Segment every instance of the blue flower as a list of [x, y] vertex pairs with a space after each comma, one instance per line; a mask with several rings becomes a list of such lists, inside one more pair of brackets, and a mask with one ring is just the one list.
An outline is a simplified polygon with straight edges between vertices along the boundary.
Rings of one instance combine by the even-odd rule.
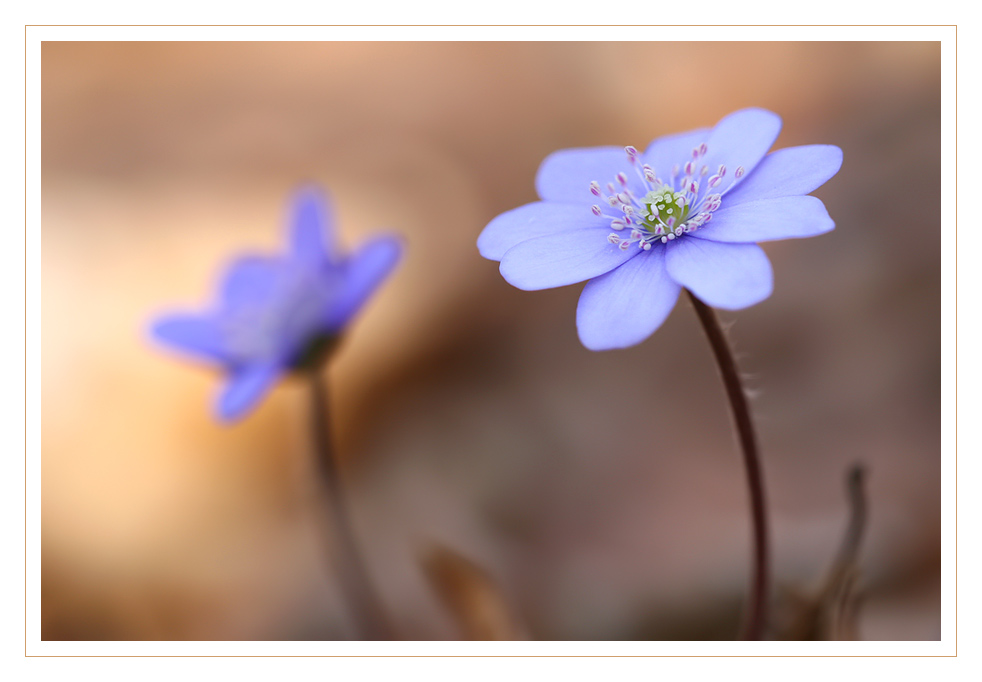
[[244, 416], [285, 372], [315, 363], [398, 263], [401, 251], [400, 241], [391, 235], [373, 238], [352, 254], [340, 254], [334, 245], [333, 220], [325, 197], [313, 189], [305, 189], [294, 198], [289, 250], [282, 256], [243, 256], [232, 263], [225, 276], [215, 305], [204, 313], [167, 315], [156, 320], [151, 330], [154, 338], [179, 350], [219, 365], [229, 377], [217, 400], [217, 415], [226, 422]]
[[772, 270], [766, 254], [755, 242], [818, 235], [835, 227], [820, 199], [806, 195], [825, 183], [841, 167], [842, 153], [838, 147], [826, 145], [799, 146], [767, 153], [782, 128], [778, 115], [761, 109], [745, 109], [726, 116], [715, 127], [656, 139], [643, 153], [632, 147], [607, 147], [561, 150], [545, 158], [535, 179], [540, 200], [497, 216], [477, 239], [481, 256], [500, 262], [500, 272], [507, 282], [523, 290], [539, 290], [587, 281], [577, 307], [577, 328], [582, 343], [591, 350], [622, 348], [641, 343], [659, 327], [671, 311], [683, 286], [711, 307], [741, 309], [766, 299], [772, 291]]

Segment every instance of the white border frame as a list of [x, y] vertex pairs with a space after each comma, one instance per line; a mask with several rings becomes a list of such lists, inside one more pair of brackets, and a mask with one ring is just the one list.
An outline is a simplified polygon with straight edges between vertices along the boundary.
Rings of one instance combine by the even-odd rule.
[[[139, 26], [29, 26], [25, 28], [26, 54], [26, 286], [26, 452], [26, 656], [569, 656], [955, 656], [955, 587], [954, 536], [956, 503], [955, 466], [955, 192], [955, 26], [896, 27], [810, 27], [806, 26], [752, 27], [476, 27], [373, 27], [205, 26], [183, 27]], [[116, 40], [342, 40], [456, 40], [734, 40], [858, 40], [939, 41], [942, 46], [942, 542], [942, 641], [932, 642], [324, 642], [48, 642], [40, 640], [40, 491], [40, 331], [40, 184], [41, 42], [73, 40], [111, 41]]]

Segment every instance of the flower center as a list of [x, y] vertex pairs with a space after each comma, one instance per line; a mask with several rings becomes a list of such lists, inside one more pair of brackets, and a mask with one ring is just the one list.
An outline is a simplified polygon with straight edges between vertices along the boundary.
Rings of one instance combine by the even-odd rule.
[[666, 186], [662, 186], [648, 192], [641, 201], [644, 208], [641, 213], [641, 225], [651, 233], [655, 233], [671, 231], [675, 224], [684, 225], [689, 215], [691, 206], [686, 200], [684, 192], [677, 192]]
[[280, 358], [286, 359], [302, 351], [304, 347], [317, 333], [333, 291], [332, 283], [314, 273], [298, 268], [284, 268], [270, 290], [262, 297], [249, 301], [244, 301], [226, 313], [222, 322], [222, 330], [229, 355], [242, 363]]
[[[646, 164], [640, 164], [637, 149], [630, 146], [625, 148], [629, 163], [641, 181], [645, 194], [640, 197], [631, 188], [626, 173], [618, 173], [614, 181], [607, 184], [605, 194], [596, 181], [590, 183], [590, 192], [619, 214], [612, 215], [597, 205], [590, 207], [594, 215], [608, 218], [613, 232], [608, 235], [607, 240], [624, 251], [635, 244], [642, 250], [650, 250], [657, 242], [666, 243], [698, 229], [711, 220], [713, 214], [721, 205], [721, 193], [713, 192], [722, 182], [728, 169], [721, 164], [714, 174], [706, 178], [710, 171], [707, 165], [700, 163], [708, 151], [707, 144], [702, 144], [692, 150], [691, 159], [681, 167], [674, 166], [667, 181], [656, 175], [655, 169]], [[738, 167], [734, 175], [739, 179], [744, 173], [744, 168]], [[699, 186], [705, 177], [704, 186]]]

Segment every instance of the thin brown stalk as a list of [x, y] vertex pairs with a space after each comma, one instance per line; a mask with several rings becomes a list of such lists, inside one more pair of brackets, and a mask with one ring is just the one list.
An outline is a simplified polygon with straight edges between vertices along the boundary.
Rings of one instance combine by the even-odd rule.
[[764, 483], [756, 437], [746, 397], [732, 352], [714, 311], [687, 290], [688, 295], [694, 307], [708, 339], [721, 374], [736, 427], [748, 483], [753, 533], [753, 565], [749, 603], [741, 634], [741, 639], [750, 640], [762, 639], [767, 628], [769, 595], [770, 591], [768, 527]]
[[328, 408], [328, 393], [325, 380], [317, 368], [309, 371], [311, 386], [312, 427], [317, 459], [325, 488], [328, 506], [328, 521], [332, 538], [332, 557], [343, 598], [356, 625], [361, 640], [385, 640], [392, 639], [391, 631], [385, 619], [382, 607], [371, 581], [354, 537], [336, 454], [332, 441]]

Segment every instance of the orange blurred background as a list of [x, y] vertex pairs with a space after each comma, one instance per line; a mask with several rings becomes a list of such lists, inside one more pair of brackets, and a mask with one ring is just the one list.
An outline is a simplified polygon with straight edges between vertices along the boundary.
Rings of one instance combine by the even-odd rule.
[[749, 525], [743, 475], [719, 379], [694, 315], [684, 299], [653, 338], [630, 350], [591, 354], [575, 337], [577, 287], [530, 293], [515, 290], [476, 252], [475, 239], [491, 217], [535, 199], [533, 179], [539, 162], [555, 149], [606, 144], [645, 146], [656, 136], [706, 126], [745, 105], [769, 108], [785, 119], [777, 147], [826, 142], [844, 149], [843, 170], [819, 192], [838, 228], [823, 237], [764, 244], [775, 268], [775, 294], [755, 307], [724, 316], [750, 382], [770, 496], [777, 586], [810, 586], [820, 579], [833, 557], [847, 518], [841, 477], [854, 460], [869, 466], [870, 523], [862, 554], [860, 635], [867, 640], [940, 638], [940, 46], [936, 43], [46, 43], [42, 47], [42, 381], [42, 638], [47, 639], [328, 639], [352, 636], [319, 535], [304, 386], [284, 381], [245, 422], [225, 428], [210, 417], [219, 376], [150, 345], [146, 326], [158, 310], [204, 305], [223, 264], [237, 252], [281, 249], [288, 196], [303, 181], [322, 183], [335, 199], [343, 241], [350, 246], [380, 229], [401, 232], [408, 244], [406, 259], [354, 325], [331, 370], [339, 448], [344, 453], [357, 533], [391, 618], [404, 639], [454, 639], [460, 634], [422, 575], [418, 558], [431, 542], [451, 547], [484, 569], [528, 635], [538, 639], [724, 639], [733, 637], [749, 575]]

